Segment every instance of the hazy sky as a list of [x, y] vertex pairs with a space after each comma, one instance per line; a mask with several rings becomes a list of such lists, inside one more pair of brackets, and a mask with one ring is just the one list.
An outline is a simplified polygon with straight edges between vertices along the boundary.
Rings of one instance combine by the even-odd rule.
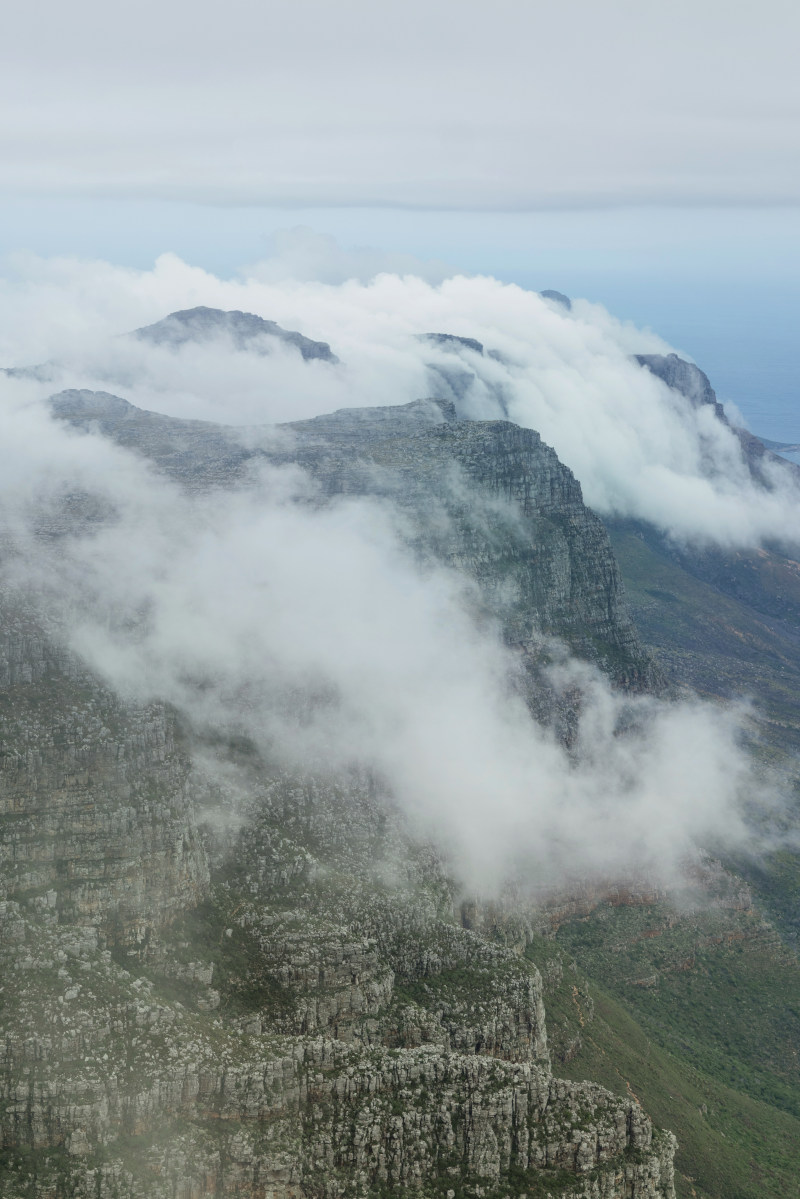
[[794, 329], [800, 310], [795, 282], [800, 261], [800, 89], [795, 59], [800, 37], [800, 7], [788, 0], [733, 4], [719, 0], [495, 0], [410, 0], [398, 7], [367, 0], [316, 0], [142, 1], [134, 5], [36, 0], [5, 13], [0, 56], [0, 255], [22, 249], [48, 255], [75, 254], [147, 267], [167, 249], [223, 274], [265, 256], [274, 231], [302, 224], [354, 244], [431, 257], [534, 287], [555, 287], [605, 302], [622, 316], [653, 325], [709, 368], [725, 397], [755, 408], [764, 389], [787, 409], [795, 394], [784, 329]]
[[270, 0], [230, 0], [222, 6], [203, 0], [147, 0], [124, 6], [84, 0], [69, 4], [35, 0], [8, 12], [2, 46], [3, 127], [0, 142], [0, 180], [8, 190], [39, 194], [132, 196], [289, 206], [344, 204], [503, 210], [630, 203], [794, 203], [800, 199], [800, 104], [796, 66], [800, 10], [791, 0], [733, 4], [728, 0], [559, 0], [559, 4], [530, 0], [410, 0], [392, 7], [372, 0]]

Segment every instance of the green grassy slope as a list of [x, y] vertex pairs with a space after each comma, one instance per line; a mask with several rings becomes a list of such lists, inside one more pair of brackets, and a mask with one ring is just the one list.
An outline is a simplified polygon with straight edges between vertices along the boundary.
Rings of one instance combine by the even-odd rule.
[[[800, 753], [800, 626], [790, 605], [782, 617], [756, 608], [746, 599], [723, 588], [724, 576], [713, 583], [687, 570], [688, 557], [681, 558], [650, 530], [630, 523], [608, 523], [609, 533], [623, 576], [630, 607], [643, 639], [655, 650], [666, 674], [674, 684], [687, 684], [701, 694], [723, 698], [742, 696], [755, 699], [762, 733], [773, 753]], [[771, 588], [769, 607], [778, 607], [787, 588], [797, 585], [788, 560], [762, 550], [765, 564], [760, 573], [766, 587]], [[732, 560], [730, 586], [734, 588], [737, 562]]]
[[557, 939], [606, 990], [624, 1002], [650, 1037], [693, 1067], [742, 1092], [800, 1118], [800, 963], [777, 943], [753, 913], [718, 913], [710, 911], [677, 915], [665, 905], [618, 907], [603, 905], [587, 919], [562, 926]]
[[[796, 952], [800, 939], [800, 855], [795, 851], [800, 815], [800, 564], [774, 550], [716, 555], [672, 547], [652, 530], [632, 522], [613, 522], [608, 526], [636, 624], [674, 687], [686, 686], [715, 701], [741, 697], [752, 701], [751, 748], [789, 800], [785, 820], [791, 834], [780, 851], [731, 864], [753, 887], [755, 908], [598, 908], [589, 918], [562, 925], [550, 954], [563, 949], [591, 981], [584, 1001], [588, 1014], [594, 999], [595, 1019], [581, 1028], [577, 1008], [581, 993], [555, 988], [548, 1001], [548, 1026], [555, 1032], [556, 1068], [572, 1077], [593, 1076], [610, 1087], [631, 1086], [655, 1121], [673, 1130], [678, 1138], [678, 1193], [732, 1199], [800, 1195], [800, 968]], [[582, 1045], [571, 1057], [569, 1048], [575, 1029], [581, 1032]]]
[[528, 953], [543, 967], [555, 1074], [575, 1079], [592, 1078], [620, 1094], [633, 1093], [659, 1126], [673, 1130], [679, 1143], [676, 1159], [676, 1189], [681, 1199], [765, 1199], [800, 1195], [800, 1118], [741, 1092], [690, 1062], [679, 1044], [666, 1049], [626, 995], [615, 994], [585, 976], [582, 962], [575, 971], [571, 957], [552, 942], [536, 941]]
[[[800, 846], [800, 618], [797, 613], [800, 565], [780, 553], [765, 550], [730, 556], [728, 578], [717, 561], [713, 583], [688, 568], [708, 574], [705, 559], [675, 552], [651, 529], [630, 522], [609, 522], [609, 532], [621, 568], [632, 613], [645, 642], [654, 650], [671, 684], [688, 686], [711, 699], [743, 698], [752, 702], [752, 752], [773, 774], [790, 803], [784, 822], [790, 827], [784, 848], [755, 862], [743, 858], [731, 864], [751, 883], [761, 904], [789, 942], [800, 948], [800, 853], [791, 846]], [[762, 588], [757, 594], [754, 577]]]

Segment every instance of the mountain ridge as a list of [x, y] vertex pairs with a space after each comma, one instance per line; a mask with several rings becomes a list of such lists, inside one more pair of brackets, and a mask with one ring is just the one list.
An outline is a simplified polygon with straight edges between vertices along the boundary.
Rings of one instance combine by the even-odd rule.
[[[6, 1030], [0, 1077], [0, 1181], [18, 1199], [173, 1199], [175, 1193], [279, 1199], [383, 1199], [412, 1191], [427, 1199], [499, 1199], [557, 1195], [564, 1199], [671, 1199], [675, 1193], [728, 1199], [785, 1194], [793, 1169], [791, 1152], [746, 1174], [772, 1110], [781, 1129], [794, 1128], [787, 1110], [751, 1098], [760, 1085], [777, 1105], [787, 1101], [780, 1020], [748, 1037], [733, 987], [728, 1029], [682, 1035], [676, 1004], [694, 1020], [693, 998], [704, 977], [738, 979], [741, 991], [775, 1008], [798, 975], [797, 964], [740, 879], [709, 859], [691, 891], [675, 899], [648, 879], [573, 881], [538, 905], [511, 891], [500, 900], [465, 894], [439, 853], [419, 838], [370, 772], [287, 770], [234, 730], [197, 730], [166, 704], [137, 705], [113, 695], [40, 623], [35, 605], [0, 595], [0, 949], [4, 965], [0, 1003]], [[265, 429], [235, 428], [148, 413], [109, 393], [70, 390], [50, 401], [57, 420], [135, 452], [191, 495], [248, 487], [261, 467], [301, 466], [315, 486], [302, 501], [317, 508], [353, 499], [377, 500], [404, 514], [419, 561], [443, 564], [472, 580], [476, 607], [520, 658], [529, 710], [571, 748], [581, 706], [580, 691], [560, 697], [546, 684], [550, 637], [605, 671], [622, 694], [663, 690], [663, 674], [631, 619], [622, 578], [627, 577], [646, 639], [665, 657], [670, 685], [680, 689], [688, 628], [710, 591], [653, 531], [609, 525], [623, 564], [622, 573], [602, 521], [584, 505], [579, 482], [535, 432], [504, 420], [461, 420], [454, 399], [426, 399], [395, 407], [355, 408]], [[727, 1151], [731, 1123], [687, 1111], [698, 1096], [731, 1107], [738, 1092], [708, 1083], [707, 1062], [744, 1085], [755, 1130]], [[650, 1096], [661, 1114], [679, 1119], [689, 1147], [674, 1178], [675, 1142], [644, 1115]], [[732, 647], [753, 622], [739, 598], [718, 613]], [[85, 511], [74, 504], [55, 536], [85, 530]], [[609, 1091], [577, 1078], [586, 1062], [601, 1072]], [[667, 621], [676, 603], [687, 608], [679, 631]], [[691, 677], [701, 688], [705, 659], [697, 652]], [[621, 1035], [642, 1047], [639, 1058], [620, 1049]], [[652, 1081], [649, 1037], [664, 1078]], [[762, 992], [747, 957], [761, 964]], [[759, 1044], [771, 1059], [758, 1073]], [[440, 335], [473, 354], [476, 346]]]

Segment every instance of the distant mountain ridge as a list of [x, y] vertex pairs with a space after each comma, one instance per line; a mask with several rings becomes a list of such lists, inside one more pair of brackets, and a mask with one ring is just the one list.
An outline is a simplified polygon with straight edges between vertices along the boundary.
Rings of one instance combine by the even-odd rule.
[[270, 340], [279, 342], [297, 349], [306, 361], [320, 360], [332, 363], [338, 362], [328, 343], [312, 340], [297, 332], [284, 329], [274, 321], [264, 319], [254, 314], [236, 310], [225, 311], [203, 306], [174, 312], [154, 324], [137, 329], [131, 336], [154, 344], [176, 347], [192, 342], [201, 342], [220, 336], [229, 337], [237, 349], [268, 354]]
[[777, 465], [782, 470], [793, 472], [800, 480], [800, 468], [772, 451], [777, 448], [777, 443], [768, 442], [743, 428], [732, 425], [719, 401], [707, 375], [699, 367], [681, 358], [674, 352], [667, 355], [634, 355], [634, 359], [669, 386], [691, 401], [695, 407], [707, 406], [712, 407], [718, 420], [731, 429], [739, 441], [743, 454], [753, 476], [763, 487], [772, 488], [773, 483], [763, 468], [767, 465]]
[[[228, 311], [202, 306], [176, 311], [154, 323], [121, 335], [154, 345], [176, 349], [189, 344], [201, 345], [218, 338], [227, 338], [236, 350], [267, 356], [278, 344], [298, 351], [306, 362], [321, 361], [336, 365], [339, 361], [328, 343], [311, 339], [296, 331], [286, 329], [275, 322], [250, 313], [234, 310]], [[25, 379], [41, 382], [53, 382], [59, 379], [66, 367], [58, 359], [28, 366], [0, 368], [0, 373], [8, 378]]]

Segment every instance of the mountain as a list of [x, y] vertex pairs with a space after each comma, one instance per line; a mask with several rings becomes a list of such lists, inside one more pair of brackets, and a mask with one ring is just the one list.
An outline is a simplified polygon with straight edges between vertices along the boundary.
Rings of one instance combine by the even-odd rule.
[[[334, 365], [339, 361], [327, 343], [310, 339], [296, 331], [286, 330], [275, 322], [239, 310], [227, 311], [200, 306], [174, 312], [159, 321], [124, 335], [144, 343], [176, 350], [188, 345], [200, 346], [224, 338], [235, 350], [267, 356], [279, 345], [300, 354], [305, 362], [322, 361]], [[76, 369], [72, 364], [51, 360], [31, 366], [0, 368], [0, 374], [13, 379], [25, 379], [46, 383], [56, 383]], [[92, 377], [104, 377], [104, 366], [95, 364], [88, 368]]]
[[[2, 700], [3, 1059], [2, 1108], [4, 1193], [91, 1196], [390, 1194], [412, 1188], [426, 1194], [503, 1195], [507, 1193], [671, 1197], [673, 1138], [656, 1130], [635, 1099], [583, 1081], [561, 1081], [551, 1073], [540, 973], [509, 936], [488, 935], [462, 920], [458, 890], [433, 848], [418, 840], [377, 780], [361, 773], [289, 773], [240, 737], [194, 733], [163, 703], [142, 706], [114, 696], [62, 647], [35, 604], [17, 593], [2, 605], [4, 681]], [[72, 391], [53, 399], [58, 419], [117, 440], [187, 487], [217, 491], [242, 480], [242, 462], [301, 463], [321, 485], [317, 504], [353, 491], [394, 497], [412, 516], [420, 554], [458, 563], [477, 583], [477, 602], [494, 612], [534, 678], [541, 646], [532, 629], [558, 634], [610, 669], [621, 686], [647, 687], [657, 675], [629, 620], [606, 533], [582, 502], [579, 485], [537, 434], [502, 422], [459, 422], [449, 404], [425, 401], [398, 409], [345, 411], [236, 443], [234, 431], [146, 414], [114, 396]], [[241, 791], [233, 798], [226, 781], [235, 769]]]
[[295, 331], [287, 331], [273, 321], [266, 320], [256, 315], [235, 310], [225, 311], [199, 306], [191, 309], [174, 312], [156, 323], [135, 330], [132, 336], [152, 344], [176, 348], [191, 342], [202, 343], [214, 338], [225, 337], [231, 340], [235, 348], [260, 353], [270, 353], [270, 347], [278, 343], [296, 349], [306, 361], [319, 360], [334, 363], [338, 361], [327, 343], [312, 340]]
[[718, 401], [707, 375], [697, 366], [682, 359], [675, 352], [667, 355], [635, 355], [634, 359], [673, 389], [691, 401], [694, 407], [706, 406], [713, 409], [715, 417], [727, 427], [731, 428], [739, 441], [745, 459], [755, 480], [761, 485], [769, 489], [775, 486], [769, 472], [770, 467], [800, 478], [800, 468], [773, 452], [773, 446], [745, 429], [731, 426], [722, 406]]
[[477, 422], [457, 419], [452, 403], [427, 399], [398, 407], [350, 409], [269, 430], [248, 430], [245, 448], [240, 430], [149, 414], [105, 393], [64, 392], [51, 401], [56, 415], [77, 427], [99, 429], [119, 444], [141, 451], [170, 476], [195, 488], [201, 484], [230, 485], [241, 478], [246, 465], [259, 461], [279, 465], [296, 462], [318, 481], [325, 495], [381, 495], [414, 514], [417, 537], [427, 553], [463, 571], [478, 582], [487, 611], [502, 617], [506, 640], [534, 662], [546, 637], [558, 636], [583, 657], [601, 664], [617, 682], [638, 691], [658, 686], [659, 674], [653, 660], [642, 650], [625, 605], [618, 570], [602, 523], [583, 503], [579, 482], [535, 432], [506, 422]]
[[547, 289], [538, 293], [543, 297], [560, 304], [568, 310], [572, 309], [572, 303], [570, 298], [564, 294], [556, 290], [551, 289]]
[[[677, 891], [632, 870], [623, 878], [578, 877], [528, 892], [514, 881], [490, 898], [458, 882], [445, 855], [405, 816], [383, 780], [361, 763], [303, 770], [232, 724], [195, 723], [161, 697], [148, 703], [110, 689], [69, 646], [55, 608], [19, 582], [5, 539], [6, 583], [0, 595], [0, 1050], [0, 1193], [12, 1196], [126, 1199], [248, 1195], [258, 1199], [384, 1199], [418, 1193], [422, 1198], [753, 1199], [793, 1193], [800, 1168], [797, 856], [783, 846], [757, 862], [700, 858]], [[392, 515], [419, 570], [457, 569], [476, 623], [496, 628], [516, 666], [512, 684], [572, 755], [584, 698], [576, 685], [559, 692], [548, 673], [556, 637], [577, 659], [600, 668], [621, 697], [700, 693], [721, 704], [746, 693], [760, 704], [748, 727], [752, 751], [765, 771], [796, 779], [800, 626], [796, 563], [778, 548], [736, 555], [675, 545], [645, 522], [603, 521], [584, 504], [580, 483], [536, 432], [502, 420], [463, 420], [455, 382], [448, 395], [397, 406], [347, 409], [277, 427], [241, 429], [147, 412], [110, 393], [67, 389], [50, 400], [59, 426], [130, 452], [192, 500], [202, 521], [229, 495], [246, 496], [261, 471], [302, 472], [310, 484], [294, 502], [315, 513], [361, 499]], [[75, 488], [57, 496], [34, 523], [34, 536], [53, 550], [114, 527], [115, 509], [106, 497]], [[152, 340], [267, 337], [257, 317], [199, 309], [167, 317]], [[679, 359], [649, 355], [640, 364], [724, 421], [707, 376]], [[485, 357], [481, 344], [448, 333], [425, 338], [434, 350]], [[313, 692], [288, 697], [307, 718], [330, 697]]]

